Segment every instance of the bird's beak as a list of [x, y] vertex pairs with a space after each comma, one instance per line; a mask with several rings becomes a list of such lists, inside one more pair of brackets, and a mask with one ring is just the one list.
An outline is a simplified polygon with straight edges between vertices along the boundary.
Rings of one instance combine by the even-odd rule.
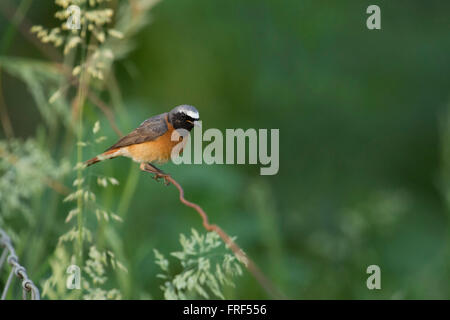
[[197, 127], [200, 127], [200, 121], [193, 121], [187, 120], [187, 121]]

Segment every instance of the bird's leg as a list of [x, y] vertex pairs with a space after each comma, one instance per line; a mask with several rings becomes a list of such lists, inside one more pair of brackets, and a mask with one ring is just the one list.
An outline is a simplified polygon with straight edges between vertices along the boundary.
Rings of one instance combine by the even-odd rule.
[[142, 170], [154, 174], [154, 179], [157, 180], [162, 177], [165, 181], [166, 186], [167, 185], [169, 184], [168, 177], [170, 177], [170, 175], [165, 173], [161, 170], [152, 164], [150, 163], [141, 163], [140, 168]]

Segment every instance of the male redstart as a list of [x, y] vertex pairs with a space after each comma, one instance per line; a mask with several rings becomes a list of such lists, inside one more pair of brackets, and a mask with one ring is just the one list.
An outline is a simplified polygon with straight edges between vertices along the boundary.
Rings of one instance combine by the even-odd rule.
[[115, 144], [109, 148], [103, 153], [85, 162], [88, 166], [107, 159], [111, 159], [120, 156], [128, 157], [141, 164], [140, 167], [143, 170], [149, 166], [153, 169], [152, 172], [156, 174], [156, 177], [163, 177], [167, 175], [151, 163], [164, 163], [168, 161], [171, 156], [173, 147], [179, 143], [176, 139], [172, 140], [172, 134], [174, 130], [181, 129], [191, 131], [197, 124], [199, 120], [199, 113], [195, 107], [187, 105], [181, 105], [176, 107], [169, 112], [154, 116], [144, 121], [140, 126], [130, 133], [122, 138]]

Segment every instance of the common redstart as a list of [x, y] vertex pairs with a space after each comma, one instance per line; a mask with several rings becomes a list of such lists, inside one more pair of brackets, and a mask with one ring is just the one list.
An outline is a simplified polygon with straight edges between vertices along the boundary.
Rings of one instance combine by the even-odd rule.
[[181, 105], [176, 107], [169, 112], [154, 116], [144, 121], [140, 126], [130, 133], [122, 138], [115, 144], [109, 148], [103, 153], [85, 162], [87, 166], [91, 165], [104, 160], [123, 156], [128, 157], [141, 164], [140, 167], [143, 171], [150, 165], [157, 177], [163, 177], [167, 175], [156, 167], [153, 163], [164, 163], [168, 161], [171, 156], [173, 147], [179, 143], [176, 139], [172, 140], [172, 134], [174, 130], [181, 129], [191, 131], [197, 124], [199, 120], [199, 113], [195, 107], [188, 105]]

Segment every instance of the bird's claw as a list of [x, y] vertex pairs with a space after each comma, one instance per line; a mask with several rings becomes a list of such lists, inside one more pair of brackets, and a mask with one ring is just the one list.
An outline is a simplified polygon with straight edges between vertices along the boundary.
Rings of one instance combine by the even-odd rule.
[[163, 178], [164, 180], [165, 185], [169, 185], [170, 184], [169, 177], [170, 179], [170, 175], [165, 173], [152, 165], [148, 163], [141, 163], [141, 167], [140, 165], [141, 170], [148, 172], [153, 174], [153, 179], [156, 179], [154, 180], [159, 181], [160, 178]]
[[160, 181], [158, 180], [162, 178], [164, 179], [164, 183], [165, 185], [169, 185], [170, 183], [171, 182], [167, 179], [171, 176], [170, 175], [162, 173], [155, 173], [153, 177], [156, 181]]

